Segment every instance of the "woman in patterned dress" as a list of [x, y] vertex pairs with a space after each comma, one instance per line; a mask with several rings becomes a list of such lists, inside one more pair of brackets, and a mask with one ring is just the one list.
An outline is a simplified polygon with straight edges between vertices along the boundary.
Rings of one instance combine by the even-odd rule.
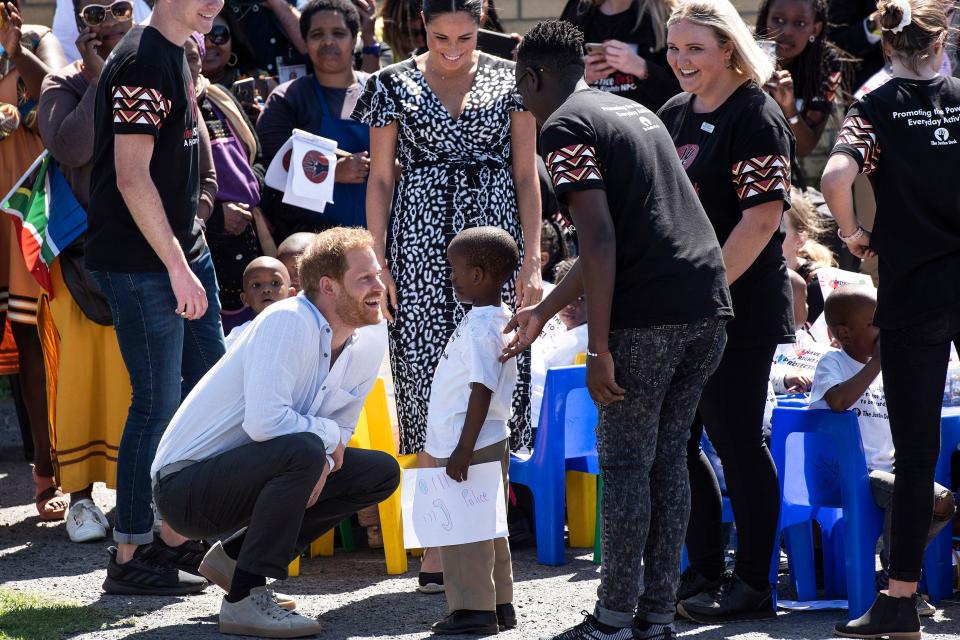
[[[374, 236], [388, 294], [383, 313], [390, 321], [390, 354], [396, 394], [401, 453], [423, 452], [431, 380], [445, 343], [465, 313], [448, 280], [446, 246], [464, 228], [486, 225], [498, 226], [510, 232], [523, 249], [523, 259], [514, 286], [508, 285], [504, 300], [518, 308], [538, 302], [541, 296], [539, 244], [540, 208], [535, 149], [535, 120], [524, 110], [514, 85], [514, 64], [476, 51], [478, 25], [482, 18], [482, 0], [425, 0], [422, 7], [429, 51], [385, 68], [371, 77], [352, 117], [371, 125], [371, 167], [367, 192], [367, 225]], [[515, 397], [510, 441], [514, 449], [531, 444], [529, 405], [529, 360], [524, 356]], [[394, 198], [395, 165], [398, 159], [402, 175]]]

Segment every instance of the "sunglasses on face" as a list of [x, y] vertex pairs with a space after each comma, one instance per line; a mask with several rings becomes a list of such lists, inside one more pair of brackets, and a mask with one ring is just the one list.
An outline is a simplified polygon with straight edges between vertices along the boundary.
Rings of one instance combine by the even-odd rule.
[[210, 32], [205, 35], [205, 40], [211, 44], [221, 46], [230, 41], [231, 37], [230, 29], [225, 25], [214, 25]]
[[133, 4], [128, 0], [118, 0], [109, 5], [90, 4], [85, 7], [79, 12], [79, 16], [84, 23], [90, 27], [95, 27], [100, 25], [106, 20], [108, 13], [112, 15], [116, 21], [123, 22], [131, 20], [133, 16]]

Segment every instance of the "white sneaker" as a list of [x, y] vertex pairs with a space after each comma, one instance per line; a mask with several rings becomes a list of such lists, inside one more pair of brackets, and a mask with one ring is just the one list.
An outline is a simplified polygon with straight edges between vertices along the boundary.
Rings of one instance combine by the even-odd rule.
[[79, 543], [102, 540], [106, 538], [109, 528], [109, 524], [103, 512], [89, 499], [82, 499], [71, 504], [66, 519], [66, 528], [71, 541]]
[[219, 629], [221, 633], [272, 638], [295, 638], [315, 635], [321, 631], [321, 625], [319, 621], [285, 609], [277, 604], [270, 589], [264, 586], [252, 589], [249, 596], [236, 603], [229, 603], [225, 597], [222, 603], [219, 618]]

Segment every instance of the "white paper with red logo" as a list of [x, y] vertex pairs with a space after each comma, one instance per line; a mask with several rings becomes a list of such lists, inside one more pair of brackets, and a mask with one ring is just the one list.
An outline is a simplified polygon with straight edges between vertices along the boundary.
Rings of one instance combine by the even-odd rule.
[[333, 202], [337, 141], [314, 135], [295, 128], [292, 137], [292, 149], [283, 202], [322, 213], [327, 203]]
[[[845, 285], [863, 285], [873, 287], [873, 282], [870, 276], [866, 274], [848, 271], [833, 267], [823, 267], [817, 270], [816, 274], [824, 301], [835, 289]], [[821, 314], [811, 326], [810, 332], [818, 343], [831, 344], [824, 314]]]

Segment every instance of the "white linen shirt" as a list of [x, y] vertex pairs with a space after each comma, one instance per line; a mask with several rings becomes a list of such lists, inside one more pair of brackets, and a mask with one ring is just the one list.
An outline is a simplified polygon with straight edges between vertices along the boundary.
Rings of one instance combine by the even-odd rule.
[[509, 339], [502, 332], [512, 315], [506, 306], [473, 307], [465, 316], [449, 339], [435, 371], [429, 400], [425, 452], [436, 458], [449, 458], [459, 442], [463, 428], [473, 384], [480, 384], [493, 391], [485, 421], [476, 441], [474, 451], [509, 438], [507, 423], [512, 414], [512, 399], [518, 373], [516, 359], [512, 358], [502, 364], [498, 360]]
[[300, 294], [271, 305], [257, 316], [222, 358], [210, 369], [180, 406], [161, 439], [151, 470], [152, 479], [165, 466], [178, 461], [201, 461], [255, 441], [266, 441], [282, 435], [305, 432], [314, 433], [322, 440], [328, 455], [350, 440], [367, 395], [375, 382], [385, 353], [387, 340], [385, 323], [359, 329], [347, 342], [332, 368], [330, 362], [332, 331], [328, 322], [313, 303]]

